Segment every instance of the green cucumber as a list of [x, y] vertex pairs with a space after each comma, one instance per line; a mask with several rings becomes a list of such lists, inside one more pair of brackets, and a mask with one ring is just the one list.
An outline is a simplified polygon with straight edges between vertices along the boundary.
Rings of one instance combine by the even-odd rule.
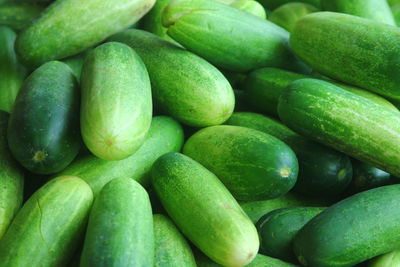
[[172, 219], [183, 233], [187, 237], [204, 253], [216, 262], [226, 266], [243, 266], [251, 262], [256, 255], [259, 248], [259, 242], [257, 232], [253, 224], [230, 193], [214, 174], [195, 161], [180, 153], [169, 153], [159, 158], [152, 167], [152, 184], [163, 205]]
[[27, 26], [36, 18], [38, 17], [44, 8], [38, 5], [27, 4], [13, 3], [8, 3], [0, 5], [0, 25], [7, 26], [17, 31], [24, 29]]
[[303, 79], [292, 82], [280, 97], [278, 109], [279, 116], [285, 124], [298, 133], [338, 150], [370, 165], [375, 166], [396, 176], [400, 176], [400, 156], [398, 152], [398, 145], [400, 141], [400, 116], [398, 112], [392, 111], [364, 98], [344, 90], [327, 82], [313, 79]]
[[400, 250], [395, 250], [386, 254], [381, 255], [375, 258], [369, 262], [368, 267], [400, 267]]
[[177, 267], [197, 267], [196, 262], [194, 258], [193, 253], [189, 245], [185, 239], [170, 219], [163, 215], [159, 214], [155, 214], [153, 217], [154, 223], [155, 254], [155, 258], [154, 267], [170, 267], [172, 266]]
[[84, 63], [84, 61], [87, 56], [92, 50], [93, 49], [89, 49], [77, 55], [64, 59], [63, 62], [68, 65], [71, 69], [73, 73], [77, 79], [77, 80], [80, 84], [82, 68]]
[[94, 266], [98, 267], [119, 266], [153, 266], [154, 258], [154, 246], [153, 223], [152, 212], [149, 198], [145, 189], [139, 184], [132, 179], [123, 177], [115, 179], [106, 184], [97, 197], [91, 210], [80, 263], [80, 267], [89, 267]]
[[26, 168], [34, 173], [45, 174], [49, 174], [59, 172], [70, 164], [79, 152], [81, 144], [79, 129], [79, 93], [76, 80], [68, 66], [61, 62], [56, 61], [52, 61], [43, 65], [34, 71], [25, 81], [17, 97], [13, 111], [11, 114], [8, 130], [8, 142], [13, 156]]
[[137, 181], [147, 187], [150, 182], [149, 172], [155, 160], [165, 153], [179, 151], [183, 144], [184, 137], [182, 127], [176, 121], [171, 118], [162, 116], [158, 116], [153, 118], [149, 132], [141, 148], [134, 154], [126, 159], [118, 161], [108, 161], [100, 159], [92, 155], [86, 155], [76, 160], [72, 164], [62, 171], [60, 175], [72, 175], [77, 176], [84, 180], [89, 184], [93, 191], [95, 196], [99, 193], [103, 186], [113, 179], [121, 177], [129, 177]]
[[400, 185], [390, 185], [362, 192], [337, 203], [327, 209], [315, 217], [304, 226], [299, 232], [295, 238], [294, 243], [294, 250], [299, 261], [306, 266], [324, 267], [328, 266], [333, 267], [340, 267], [351, 266], [376, 256], [398, 249], [400, 240], [400, 226], [398, 222], [400, 218], [400, 211], [398, 208], [400, 201]]
[[361, 87], [385, 96], [400, 99], [399, 80], [399, 63], [394, 55], [400, 50], [400, 43], [398, 39], [400, 32], [399, 28], [355, 16], [331, 12], [316, 12], [308, 15], [299, 20], [292, 32], [290, 40], [291, 47], [295, 54], [312, 68], [320, 73], [340, 81]]
[[287, 261], [291, 262], [295, 262], [296, 258], [292, 249], [292, 244], [295, 237], [299, 230], [309, 221], [318, 214], [324, 210], [324, 208], [314, 207], [294, 207], [292, 208], [285, 208], [276, 210], [269, 213], [260, 218], [256, 225], [260, 238], [260, 253]]
[[0, 267], [43, 266], [63, 266], [70, 260], [78, 244], [79, 238], [84, 230], [93, 199], [93, 195], [89, 186], [83, 181], [77, 177], [63, 176], [50, 181], [33, 194], [18, 213], [0, 243]]
[[298, 164], [297, 159], [294, 153], [286, 144], [274, 137], [259, 131], [243, 127], [226, 125], [205, 128], [192, 135], [186, 142], [183, 149], [183, 153], [197, 161], [207, 168], [217, 176], [237, 199], [246, 201], [272, 199], [286, 194], [296, 183], [298, 171]]
[[16, 35], [10, 28], [6, 27], [0, 26], [0, 62], [2, 62], [0, 65], [0, 110], [3, 110], [7, 112], [11, 112], [13, 106], [18, 92], [26, 76], [26, 70], [18, 61], [16, 54], [14, 50], [14, 46]]
[[292, 2], [283, 5], [272, 11], [269, 17], [270, 21], [280, 26], [290, 32], [292, 31], [297, 21], [301, 18], [308, 14], [319, 11], [317, 8], [309, 4], [298, 2]]
[[148, 32], [132, 29], [118, 34], [110, 38], [110, 40], [125, 43], [132, 47], [139, 55], [145, 64], [150, 76], [154, 105], [180, 121], [190, 126], [202, 127], [221, 124], [229, 118], [233, 111], [234, 107], [234, 96], [233, 91], [229, 83], [223, 75], [213, 66], [203, 59], [183, 49]]
[[332, 196], [341, 194], [348, 186], [352, 179], [352, 165], [349, 157], [337, 151], [308, 139], [294, 132], [281, 123], [275, 120], [256, 113], [244, 112], [239, 112], [233, 114], [226, 124], [246, 127], [264, 132], [273, 136], [283, 141], [295, 152], [299, 162], [299, 169], [298, 178], [294, 190], [305, 195], [316, 196]]
[[273, 10], [285, 4], [293, 2], [297, 2], [309, 4], [314, 6], [318, 8], [320, 8], [320, 0], [295, 0], [297, 1], [289, 0], [259, 0], [262, 5], [266, 8], [272, 10]]
[[229, 5], [240, 10], [244, 11], [262, 19], [266, 19], [267, 17], [266, 11], [265, 10], [263, 6], [258, 2], [254, 0], [238, 0]]
[[393, 14], [393, 16], [397, 26], [400, 26], [400, 4], [394, 6], [393, 7], [392, 5], [391, 10]]
[[139, 149], [143, 143], [151, 123], [152, 113], [151, 87], [147, 71], [140, 57], [128, 46], [122, 43], [110, 42], [97, 47], [87, 56], [83, 65], [81, 82], [82, 92], [80, 115], [81, 134], [86, 147], [96, 156], [105, 160], [121, 160], [130, 156]]
[[19, 35], [16, 42], [16, 49], [23, 63], [30, 66], [37, 66], [47, 61], [65, 58], [77, 54], [98, 43], [102, 42], [105, 38], [126, 28], [138, 21], [154, 4], [155, 0], [141, 0], [137, 1], [125, 0], [106, 1], [100, 0], [88, 0], [84, 2], [80, 0], [58, 0], [53, 3], [44, 11], [40, 17], [36, 20]]
[[389, 5], [386, 0], [321, 0], [321, 5], [322, 9], [335, 12], [344, 13], [369, 19], [374, 20], [378, 22], [387, 24], [395, 26], [396, 24]]

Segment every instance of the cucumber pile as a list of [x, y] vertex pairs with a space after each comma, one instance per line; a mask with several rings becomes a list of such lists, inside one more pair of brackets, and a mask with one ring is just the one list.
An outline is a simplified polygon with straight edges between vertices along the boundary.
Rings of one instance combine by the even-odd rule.
[[0, 267], [301, 267], [400, 267], [400, 27], [400, 0], [32, 0], [0, 0]]

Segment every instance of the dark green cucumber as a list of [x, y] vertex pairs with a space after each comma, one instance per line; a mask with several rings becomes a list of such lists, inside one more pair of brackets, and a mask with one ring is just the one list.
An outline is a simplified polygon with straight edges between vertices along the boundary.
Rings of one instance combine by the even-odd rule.
[[175, 152], [180, 150], [183, 144], [184, 137], [182, 127], [176, 121], [171, 118], [162, 116], [158, 116], [153, 118], [149, 132], [141, 148], [134, 154], [126, 159], [118, 161], [108, 161], [100, 159], [92, 155], [86, 155], [78, 159], [60, 173], [63, 175], [72, 175], [77, 176], [84, 180], [89, 184], [93, 191], [95, 196], [99, 193], [103, 186], [113, 179], [121, 177], [129, 177], [139, 182], [144, 186], [148, 186], [150, 182], [149, 172], [155, 160], [162, 155], [169, 152]]
[[82, 267], [136, 266], [153, 266], [154, 260], [154, 246], [153, 223], [152, 212], [149, 198], [145, 189], [139, 184], [131, 178], [117, 178], [106, 184], [97, 197], [94, 203], [90, 213], [80, 265]]
[[183, 49], [148, 32], [137, 30], [127, 30], [110, 38], [110, 40], [124, 43], [129, 45], [139, 54], [146, 66], [150, 77], [154, 102], [154, 106], [169, 114], [182, 122], [191, 126], [202, 127], [221, 124], [229, 118], [234, 108], [234, 96], [233, 91], [229, 83], [223, 75], [213, 66], [203, 59]]
[[105, 160], [121, 160], [130, 156], [139, 149], [143, 143], [151, 123], [152, 115], [152, 104], [150, 80], [146, 69], [140, 57], [127, 45], [115, 42], [109, 42], [95, 48], [86, 58], [82, 69], [81, 88], [82, 94], [80, 116], [81, 134], [86, 147], [96, 156]]
[[260, 238], [260, 253], [287, 261], [292, 262], [296, 262], [296, 258], [292, 249], [292, 244], [295, 237], [299, 230], [309, 221], [318, 214], [324, 210], [324, 208], [314, 207], [294, 207], [292, 208], [285, 208], [276, 210], [269, 213], [260, 218], [256, 225]]
[[381, 255], [375, 258], [369, 262], [368, 267], [400, 267], [400, 250], [395, 250], [386, 254]]
[[299, 261], [306, 266], [324, 267], [328, 266], [333, 267], [340, 267], [351, 266], [371, 258], [394, 250], [399, 247], [400, 237], [400, 226], [398, 222], [400, 219], [400, 185], [391, 185], [369, 190], [355, 195], [337, 203], [327, 209], [315, 217], [304, 226], [299, 232], [295, 238], [294, 243], [294, 250]]
[[337, 151], [308, 139], [294, 132], [281, 123], [275, 120], [256, 113], [243, 112], [239, 112], [233, 114], [226, 124], [246, 127], [264, 132], [273, 136], [281, 140], [291, 147], [296, 154], [299, 162], [299, 169], [298, 178], [294, 190], [305, 195], [316, 196], [332, 196], [341, 194], [348, 186], [352, 179], [352, 166], [349, 157]]
[[17, 97], [13, 111], [11, 114], [8, 130], [8, 142], [13, 156], [26, 168], [34, 173], [45, 174], [57, 173], [69, 165], [79, 152], [81, 144], [79, 129], [79, 93], [76, 80], [68, 66], [63, 63], [56, 61], [52, 61], [43, 65], [32, 73], [25, 81]]
[[351, 15], [329, 12], [316, 12], [308, 15], [299, 20], [291, 34], [290, 45], [295, 54], [320, 73], [340, 81], [361, 87], [385, 96], [400, 99], [399, 85], [400, 81], [400, 63], [395, 56], [400, 49], [400, 29], [396, 27]]
[[23, 63], [32, 66], [37, 66], [47, 61], [65, 58], [79, 53], [101, 42], [107, 37], [120, 31], [130, 26], [140, 19], [154, 4], [155, 0], [141, 0], [137, 1], [125, 0], [104, 1], [102, 0], [88, 0], [84, 2], [80, 0], [59, 0], [51, 4], [42, 14], [37, 20], [28, 27], [18, 36], [16, 44], [16, 49]]
[[268, 9], [273, 10], [283, 5], [288, 3], [295, 2], [306, 3], [314, 6], [318, 8], [320, 8], [320, 0], [295, 0], [297, 1], [289, 0], [260, 0], [260, 2], [264, 7]]
[[283, 5], [272, 11], [268, 19], [274, 23], [280, 26], [290, 32], [291, 32], [295, 25], [298, 20], [308, 14], [319, 11], [317, 8], [309, 4], [298, 2], [292, 2]]
[[62, 176], [50, 181], [33, 194], [18, 213], [0, 243], [0, 267], [44, 266], [54, 267], [63, 266], [69, 261], [75, 250], [80, 237], [84, 230], [93, 199], [93, 195], [89, 186], [82, 180], [76, 177], [66, 176]]
[[273, 136], [251, 129], [243, 127], [222, 125], [205, 128], [192, 135], [186, 142], [183, 149], [183, 153], [197, 161], [207, 168], [217, 176], [237, 199], [246, 201], [272, 199], [283, 195], [289, 191], [296, 183], [298, 171], [298, 164], [297, 159], [293, 151], [285, 144]]
[[218, 263], [227, 266], [243, 266], [251, 262], [256, 255], [259, 248], [259, 242], [257, 232], [253, 224], [230, 193], [214, 174], [192, 159], [179, 153], [169, 153], [159, 158], [152, 167], [152, 184], [163, 205], [172, 219], [183, 233], [187, 237], [206, 255]]
[[355, 95], [327, 82], [313, 79], [301, 79], [291, 83], [281, 96], [278, 108], [278, 112], [283, 122], [296, 132], [347, 154], [361, 161], [375, 166], [396, 176], [400, 176], [400, 156], [399, 152], [400, 134], [400, 116], [398, 112], [394, 112], [362, 97]]
[[244, 11], [262, 19], [266, 19], [268, 17], [264, 8], [258, 1], [252, 0], [238, 0], [229, 5], [240, 10]]
[[197, 267], [196, 262], [194, 258], [193, 253], [189, 245], [185, 239], [170, 219], [163, 215], [159, 214], [155, 214], [153, 217], [154, 223], [155, 254], [155, 259], [154, 266], [157, 267]]
[[7, 26], [17, 31], [23, 29], [27, 26], [36, 18], [37, 18], [44, 9], [42, 6], [30, 4], [13, 3], [8, 3], [0, 5], [0, 25]]

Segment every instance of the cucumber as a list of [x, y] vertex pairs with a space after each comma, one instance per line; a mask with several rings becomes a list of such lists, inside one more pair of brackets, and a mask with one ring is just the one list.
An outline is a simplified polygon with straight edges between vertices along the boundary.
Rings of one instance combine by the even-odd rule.
[[14, 157], [26, 168], [30, 171], [40, 174], [49, 174], [58, 172], [67, 167], [78, 154], [81, 144], [79, 129], [79, 93], [76, 80], [68, 66], [61, 62], [56, 61], [52, 61], [43, 65], [34, 71], [25, 81], [16, 99], [15, 105], [10, 117], [8, 132], [8, 143]]
[[99, 267], [118, 266], [153, 266], [154, 258], [154, 243], [152, 211], [148, 195], [145, 189], [139, 184], [132, 179], [123, 177], [115, 179], [106, 184], [96, 199], [91, 210], [80, 263], [80, 267], [93, 266]]
[[26, 70], [18, 61], [16, 54], [14, 50], [14, 46], [16, 35], [10, 28], [6, 27], [0, 26], [0, 62], [3, 62], [0, 65], [0, 109], [7, 112], [11, 112], [13, 106], [18, 92], [26, 76]]
[[299, 170], [297, 182], [294, 188], [295, 191], [305, 195], [322, 197], [339, 195], [345, 191], [352, 179], [352, 165], [349, 157], [337, 151], [308, 139], [294, 132], [279, 122], [275, 120], [256, 113], [244, 112], [239, 112], [233, 114], [226, 124], [246, 127], [264, 132], [273, 136], [283, 141], [295, 152], [299, 162]]
[[381, 255], [375, 258], [369, 262], [368, 267], [400, 267], [400, 250], [395, 250], [386, 254]]
[[122, 43], [110, 42], [99, 46], [91, 52], [85, 60], [82, 71], [81, 87], [82, 95], [80, 115], [81, 134], [86, 147], [96, 156], [105, 160], [121, 160], [128, 157], [138, 150], [143, 143], [151, 123], [152, 113], [151, 87], [147, 71], [139, 56], [128, 46]]
[[73, 73], [77, 79], [77, 80], [80, 84], [82, 68], [84, 63], [84, 61], [87, 56], [92, 50], [93, 49], [89, 49], [77, 55], [64, 59], [63, 62], [68, 65], [71, 69]]
[[179, 151], [182, 147], [184, 137], [182, 127], [176, 121], [171, 118], [162, 116], [158, 116], [153, 118], [149, 132], [141, 148], [134, 154], [126, 159], [118, 161], [108, 161], [100, 159], [92, 155], [86, 155], [79, 158], [59, 174], [62, 175], [72, 175], [77, 176], [84, 180], [89, 184], [93, 191], [95, 196], [99, 193], [103, 186], [113, 179], [121, 177], [129, 177], [137, 181], [147, 187], [150, 182], [150, 177], [149, 172], [155, 160], [165, 153]]
[[392, 11], [395, 22], [397, 26], [400, 26], [400, 4], [396, 5], [395, 5], [391, 7], [391, 11]]
[[262, 19], [266, 19], [268, 17], [264, 8], [259, 2], [252, 0], [238, 0], [229, 5], [240, 10], [244, 11]]
[[296, 258], [292, 249], [292, 244], [295, 237], [299, 230], [309, 221], [318, 214], [324, 210], [324, 208], [314, 207], [294, 207], [292, 208], [285, 208], [276, 210], [269, 213], [260, 218], [256, 225], [260, 238], [260, 253], [287, 261], [292, 262], [296, 262]]
[[93, 201], [93, 195], [89, 186], [83, 181], [76, 177], [66, 176], [62, 176], [48, 182], [36, 192], [24, 205], [18, 213], [0, 243], [0, 267], [43, 266], [63, 266], [70, 260], [86, 225], [87, 218]]
[[327, 209], [308, 222], [299, 232], [295, 238], [294, 243], [294, 250], [299, 261], [306, 266], [329, 266], [334, 267], [341, 266], [351, 266], [378, 255], [389, 252], [397, 248], [400, 241], [400, 227], [398, 223], [400, 216], [400, 212], [398, 208], [400, 201], [400, 185], [390, 185], [362, 192], [337, 203]]
[[297, 21], [301, 18], [308, 14], [319, 11], [317, 8], [309, 4], [298, 2], [292, 2], [283, 5], [272, 11], [269, 17], [270, 21], [280, 26], [290, 32], [292, 31]]
[[157, 159], [152, 169], [152, 184], [163, 205], [172, 219], [183, 233], [193, 244], [214, 261], [224, 266], [243, 266], [251, 262], [256, 255], [259, 248], [258, 236], [255, 227], [229, 192], [216, 176], [198, 163], [186, 156], [179, 153], [169, 153]]
[[301, 79], [291, 83], [281, 96], [278, 108], [278, 112], [283, 122], [298, 133], [329, 146], [364, 162], [388, 172], [396, 176], [400, 176], [400, 156], [398, 152], [398, 145], [400, 141], [400, 118], [399, 114], [381, 106], [326, 82], [313, 79]]
[[79, 53], [96, 44], [101, 42], [109, 36], [126, 28], [138, 21], [154, 4], [155, 0], [141, 0], [137, 1], [125, 0], [106, 1], [100, 0], [88, 0], [84, 2], [80, 0], [58, 0], [53, 3], [44, 11], [40, 17], [36, 20], [19, 35], [16, 42], [16, 49], [23, 63], [30, 66], [37, 66], [47, 61], [65, 58]]
[[295, 0], [297, 1], [289, 0], [260, 0], [260, 2], [264, 7], [268, 9], [273, 10], [285, 4], [293, 2], [297, 2], [309, 4], [314, 6], [318, 8], [320, 8], [320, 0]]
[[0, 25], [7, 26], [11, 28], [16, 31], [22, 30], [30, 24], [33, 20], [39, 16], [44, 9], [42, 6], [31, 4], [27, 4], [15, 3], [9, 2], [11, 3], [1, 4], [0, 7]]
[[256, 130], [243, 127], [223, 125], [224, 126], [215, 126], [202, 129], [189, 138], [186, 142], [183, 149], [183, 153], [197, 161], [216, 175], [226, 186], [236, 199], [246, 201], [272, 199], [286, 194], [296, 183], [298, 171], [298, 164], [297, 159], [294, 153], [286, 144], [274, 137]]
[[203, 59], [173, 44], [147, 32], [131, 29], [113, 36], [110, 40], [124, 43], [129, 45], [137, 52], [144, 62], [149, 73], [152, 87], [154, 106], [169, 114], [178, 120], [190, 126], [202, 127], [221, 124], [229, 118], [233, 111], [234, 107], [234, 96], [233, 91], [229, 83], [223, 75], [213, 66]]
[[153, 217], [154, 223], [155, 254], [154, 267], [169, 267], [173, 266], [176, 267], [197, 267], [196, 262], [194, 258], [193, 253], [189, 245], [185, 239], [170, 219], [163, 215], [159, 214], [155, 214]]
[[400, 92], [398, 88], [399, 81], [398, 64], [393, 56], [400, 48], [400, 43], [398, 39], [400, 32], [399, 28], [374, 21], [350, 15], [331, 12], [316, 12], [308, 15], [299, 20], [292, 32], [290, 40], [291, 47], [295, 54], [308, 64], [315, 70], [325, 75], [340, 81], [361, 87], [384, 96], [400, 99]]
[[369, 19], [374, 20], [378, 22], [387, 24], [395, 26], [396, 24], [389, 5], [386, 0], [321, 0], [321, 5], [322, 9], [335, 12], [344, 13]]

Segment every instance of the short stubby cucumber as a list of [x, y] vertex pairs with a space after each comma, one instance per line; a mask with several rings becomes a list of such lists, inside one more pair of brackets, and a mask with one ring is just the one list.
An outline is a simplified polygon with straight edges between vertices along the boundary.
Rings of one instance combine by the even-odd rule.
[[252, 0], [238, 0], [229, 5], [231, 6], [238, 9], [246, 12], [258, 17], [262, 19], [266, 19], [268, 17], [264, 8], [258, 1]]
[[54, 267], [63, 266], [68, 263], [76, 248], [79, 240], [86, 226], [87, 219], [93, 200], [93, 195], [89, 186], [82, 180], [76, 177], [66, 176], [62, 176], [48, 182], [31, 196], [18, 213], [4, 236], [0, 245], [0, 267], [42, 266], [45, 267]]
[[154, 243], [152, 211], [149, 198], [145, 189], [133, 179], [124, 177], [115, 179], [106, 184], [98, 196], [97, 196], [90, 213], [80, 264], [81, 267], [90, 267], [94, 266], [98, 267], [121, 266], [153, 266], [154, 258]]
[[246, 201], [255, 200], [262, 200], [275, 198], [285, 194], [295, 185], [297, 179], [298, 169], [298, 161], [293, 151], [284, 143], [278, 139], [272, 136], [259, 131], [243, 127], [226, 125], [205, 128], [199, 131], [190, 137], [185, 144], [183, 149], [183, 153], [197, 161], [207, 168], [217, 176], [237, 199]]
[[92, 155], [86, 155], [79, 158], [59, 174], [61, 175], [72, 175], [77, 176], [84, 180], [89, 184], [93, 191], [95, 196], [99, 193], [103, 186], [113, 179], [121, 177], [129, 177], [137, 181], [147, 187], [150, 183], [150, 177], [149, 172], [155, 160], [162, 155], [169, 152], [179, 152], [183, 144], [184, 138], [183, 129], [176, 121], [171, 118], [163, 116], [158, 116], [153, 118], [151, 126], [147, 136], [143, 144], [136, 153], [126, 159], [118, 161], [108, 161], [100, 159]]
[[233, 111], [234, 107], [234, 96], [233, 91], [229, 83], [219, 70], [203, 59], [183, 49], [148, 32], [131, 29], [115, 35], [109, 40], [125, 43], [132, 47], [139, 55], [145, 64], [149, 74], [151, 82], [154, 106], [158, 108], [182, 122], [191, 126], [202, 127], [221, 124], [229, 118]]
[[165, 209], [181, 231], [187, 237], [204, 253], [214, 261], [225, 266], [240, 267], [250, 263], [256, 255], [259, 248], [259, 241], [256, 228], [227, 189], [214, 174], [195, 161], [180, 153], [169, 153], [159, 158], [152, 167], [152, 184]]
[[143, 143], [151, 123], [152, 113], [151, 87], [147, 71], [140, 57], [128, 46], [122, 43], [110, 42], [97, 47], [86, 58], [83, 66], [81, 78], [81, 88], [82, 94], [80, 116], [81, 131], [84, 143], [91, 152], [98, 157], [105, 160], [120, 160], [128, 157], [138, 150]]
[[32, 172], [40, 174], [49, 174], [59, 172], [70, 164], [78, 153], [81, 146], [81, 139], [79, 129], [79, 90], [76, 80], [69, 67], [62, 62], [52, 61], [43, 65], [37, 69], [25, 80], [16, 100], [13, 111], [11, 114], [8, 129], [8, 143], [14, 157], [26, 168]]
[[377, 167], [394, 175], [400, 177], [400, 156], [399, 152], [400, 136], [400, 114], [390, 110], [331, 84], [327, 82], [313, 79], [301, 79], [291, 83], [281, 95], [278, 108], [279, 115], [283, 122], [296, 132], [338, 150], [359, 160]]
[[308, 14], [319, 11], [317, 8], [309, 4], [298, 2], [294, 2], [292, 3], [288, 3], [279, 7], [272, 12], [271, 13], [268, 19], [274, 23], [280, 26], [290, 32], [291, 32], [295, 25], [298, 20]]
[[140, 19], [154, 4], [155, 0], [140, 0], [136, 1], [128, 0], [116, 0], [112, 1], [96, 0], [88, 0], [84, 2], [80, 0], [60, 0], [53, 3], [42, 13], [40, 17], [36, 20], [18, 36], [16, 44], [16, 49], [23, 63], [30, 66], [37, 66], [51, 60], [62, 59], [79, 53], [96, 44], [101, 42], [108, 37], [130, 26]]
[[38, 5], [32, 4], [15, 3], [9, 2], [11, 3], [1, 4], [0, 7], [0, 25], [8, 26], [14, 30], [18, 31], [23, 29], [31, 23], [34, 19], [38, 17], [43, 10], [43, 7]]

